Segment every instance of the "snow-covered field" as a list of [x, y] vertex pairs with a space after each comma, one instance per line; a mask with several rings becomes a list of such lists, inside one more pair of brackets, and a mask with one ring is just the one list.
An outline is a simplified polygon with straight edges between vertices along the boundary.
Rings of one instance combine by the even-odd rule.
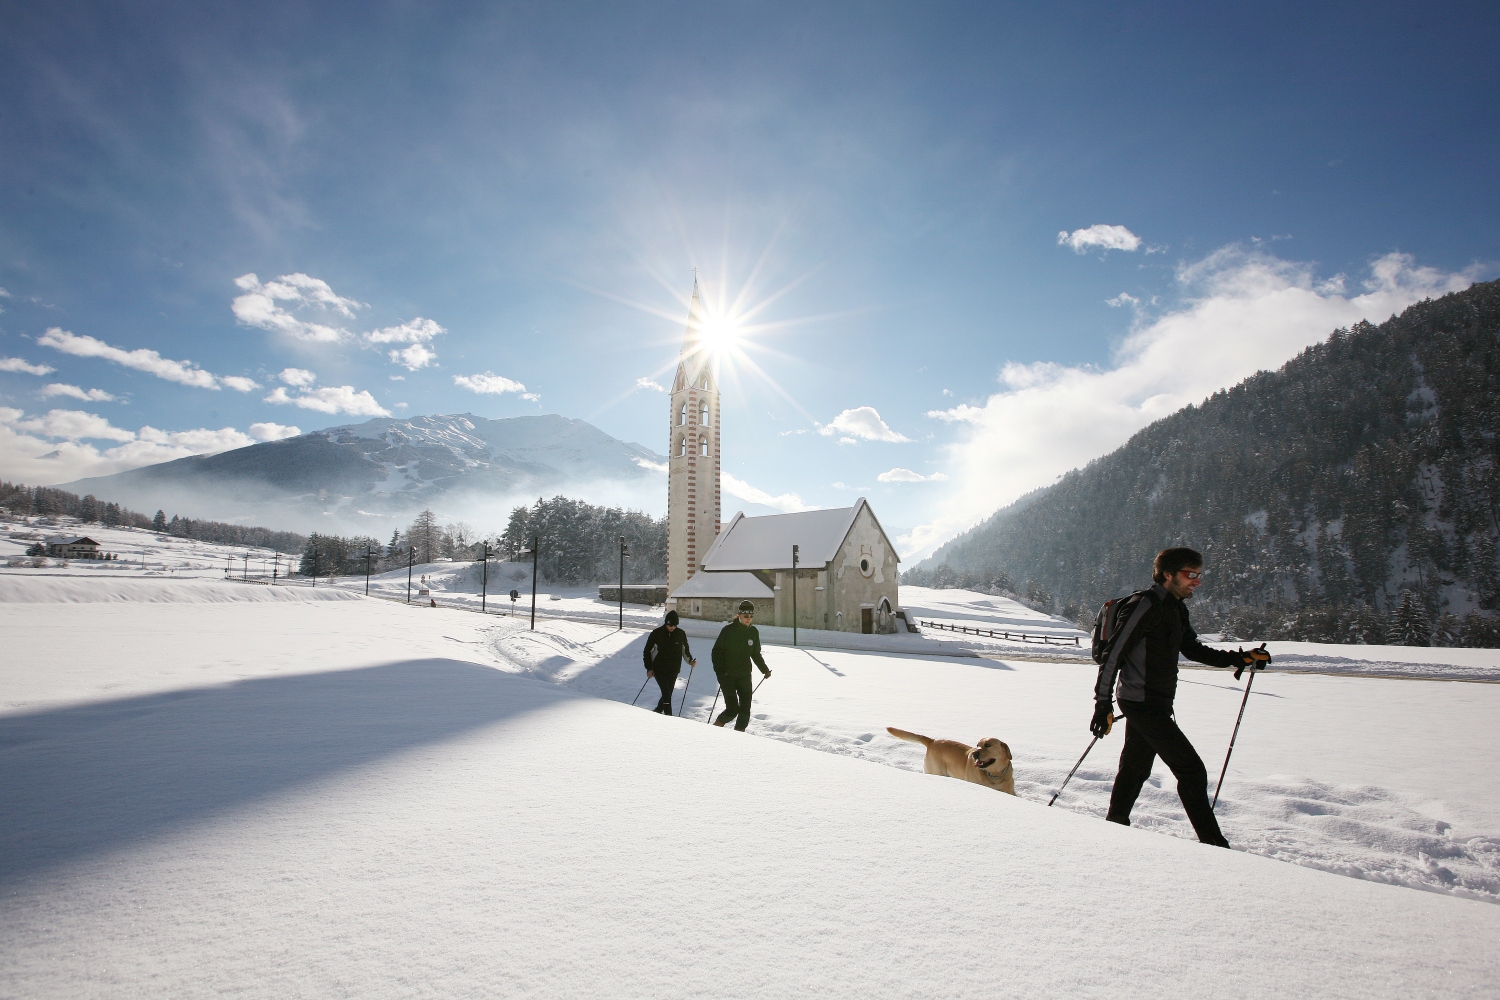
[[[227, 569], [233, 576], [264, 574], [269, 577], [277, 567], [284, 576], [290, 557], [265, 548], [226, 545], [178, 537], [143, 529], [74, 523], [47, 524], [34, 519], [0, 520], [0, 576], [70, 576], [224, 578]], [[118, 555], [117, 560], [62, 560], [44, 556], [44, 567], [9, 565], [21, 561], [27, 547], [52, 535], [84, 535], [99, 542], [103, 551]]]
[[[712, 691], [705, 639], [683, 719], [628, 707], [642, 680], [639, 632], [569, 621], [524, 622], [318, 591], [205, 581], [73, 581], [8, 579], [0, 595], [0, 803], [0, 996], [1060, 996], [1494, 996], [1500, 979], [1500, 742], [1492, 738], [1500, 685], [1266, 673], [1257, 679], [1219, 809], [1233, 852], [1191, 842], [1168, 776], [1147, 786], [1132, 830], [1101, 821], [1119, 735], [1099, 746], [1053, 810], [1044, 804], [1086, 743], [1092, 665], [774, 647], [748, 735], [703, 725]], [[887, 737], [886, 724], [967, 741], [994, 734], [1016, 753], [1018, 798], [920, 772], [920, 750]], [[1178, 715], [1216, 774], [1242, 690], [1223, 672], [1185, 673]]]

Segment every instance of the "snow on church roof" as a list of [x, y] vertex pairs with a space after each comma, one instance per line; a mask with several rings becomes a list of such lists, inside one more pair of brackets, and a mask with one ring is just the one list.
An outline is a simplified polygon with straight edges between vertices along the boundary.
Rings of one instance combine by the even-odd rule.
[[699, 571], [671, 595], [674, 600], [685, 598], [741, 598], [774, 599], [775, 592], [751, 572], [721, 572]]
[[799, 566], [822, 567], [833, 559], [866, 501], [861, 497], [853, 507], [754, 517], [746, 517], [741, 512], [722, 530], [704, 558], [703, 569], [711, 571], [790, 569], [792, 565], [792, 544], [799, 544]]

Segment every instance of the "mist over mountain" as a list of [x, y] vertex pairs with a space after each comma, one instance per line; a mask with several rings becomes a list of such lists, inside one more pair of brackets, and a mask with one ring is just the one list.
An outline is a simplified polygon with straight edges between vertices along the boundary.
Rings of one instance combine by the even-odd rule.
[[550, 415], [489, 419], [467, 414], [372, 419], [213, 455], [194, 456], [109, 476], [78, 480], [61, 486], [76, 493], [103, 496], [146, 510], [168, 508], [228, 521], [251, 521], [307, 531], [375, 533], [405, 524], [418, 511], [431, 507], [447, 518], [503, 525], [512, 507], [558, 493], [589, 498], [600, 497], [617, 506], [658, 506], [666, 491], [661, 473], [667, 459], [640, 445], [618, 440], [585, 421]]
[[1397, 630], [1401, 641], [1492, 645], [1500, 605], [1500, 437], [1500, 283], [1490, 282], [1413, 306], [1379, 326], [1364, 323], [1340, 330], [1274, 372], [1264, 372], [1143, 429], [1116, 451], [999, 511], [982, 524], [940, 548], [924, 565], [903, 576], [909, 582], [963, 581], [1023, 592], [1073, 616], [1089, 616], [1103, 600], [1148, 585], [1150, 559], [1162, 547], [1187, 544], [1205, 552], [1208, 582], [1194, 601], [1196, 618], [1243, 636], [1382, 642]]

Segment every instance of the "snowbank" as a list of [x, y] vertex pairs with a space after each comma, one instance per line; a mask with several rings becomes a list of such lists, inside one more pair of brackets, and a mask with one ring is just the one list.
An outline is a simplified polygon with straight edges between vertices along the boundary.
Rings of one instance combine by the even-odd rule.
[[179, 604], [257, 603], [360, 600], [359, 595], [343, 589], [284, 586], [276, 587], [215, 580], [129, 577], [98, 578], [75, 575], [40, 576], [10, 574], [0, 571], [0, 603], [22, 604], [107, 603], [156, 603]]

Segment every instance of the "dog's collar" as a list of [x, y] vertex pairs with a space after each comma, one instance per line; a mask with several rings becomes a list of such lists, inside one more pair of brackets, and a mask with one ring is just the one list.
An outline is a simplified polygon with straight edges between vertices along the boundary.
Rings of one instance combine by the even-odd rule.
[[998, 775], [991, 775], [987, 772], [981, 772], [984, 773], [993, 780], [1000, 781], [1004, 780], [1005, 776], [1012, 771], [1013, 765], [1013, 760], [1007, 763], [1006, 768], [1001, 771]]

